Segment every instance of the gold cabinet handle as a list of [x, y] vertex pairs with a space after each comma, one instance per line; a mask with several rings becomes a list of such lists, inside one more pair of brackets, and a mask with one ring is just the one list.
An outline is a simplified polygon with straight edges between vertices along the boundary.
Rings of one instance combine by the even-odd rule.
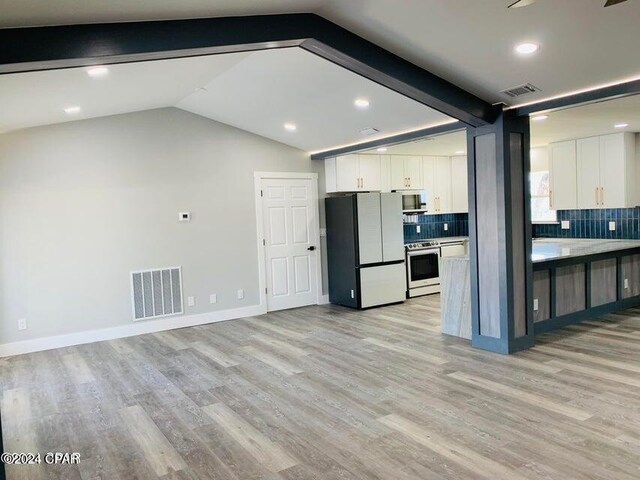
[[599, 188], [597, 187], [596, 186], [595, 191], [596, 205], [599, 205]]
[[360, 179], [361, 184], [361, 188], [364, 188], [364, 180], [362, 176]]
[[604, 187], [602, 187], [600, 188], [601, 194], [600, 198], [601, 204], [603, 207], [605, 203], [604, 200]]
[[553, 207], [553, 192], [550, 188], [549, 193], [549, 206], [551, 210]]

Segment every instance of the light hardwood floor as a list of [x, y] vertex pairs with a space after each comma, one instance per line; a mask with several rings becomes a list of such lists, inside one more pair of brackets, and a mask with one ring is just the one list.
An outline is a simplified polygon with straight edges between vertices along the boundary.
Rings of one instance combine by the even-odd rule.
[[508, 357], [471, 349], [468, 342], [439, 334], [439, 298], [435, 296], [414, 299], [402, 305], [360, 312], [333, 306], [310, 307], [239, 320], [1, 359], [2, 417], [6, 451], [66, 451], [81, 453], [80, 466], [8, 467], [8, 479], [123, 479], [321, 480], [570, 479], [632, 480], [640, 478], [640, 310], [631, 310], [539, 337], [535, 349]]

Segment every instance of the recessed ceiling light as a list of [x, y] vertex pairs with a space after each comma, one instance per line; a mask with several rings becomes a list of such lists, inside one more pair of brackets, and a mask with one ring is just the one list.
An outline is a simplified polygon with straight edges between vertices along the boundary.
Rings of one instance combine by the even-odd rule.
[[64, 108], [64, 112], [68, 114], [76, 114], [80, 112], [81, 110], [82, 109], [78, 106], [72, 106]]
[[614, 125], [614, 128], [625, 128], [629, 126], [629, 124], [627, 123], [618, 123]]
[[459, 150], [454, 153], [457, 155], [461, 155], [465, 153], [465, 151], [463, 150]]
[[387, 148], [385, 147], [379, 147], [381, 148], [377, 148], [377, 152], [382, 153], [386, 152], [387, 150]]
[[370, 103], [367, 99], [363, 98], [358, 98], [354, 100], [354, 105], [359, 108], [362, 109], [369, 107]]
[[106, 76], [109, 72], [108, 68], [104, 66], [97, 66], [91, 68], [87, 70], [87, 74], [92, 77], [96, 78], [98, 77], [102, 77]]
[[297, 126], [295, 124], [291, 123], [286, 123], [285, 122], [284, 127], [287, 131], [295, 131], [297, 130]]
[[539, 115], [532, 117], [531, 120], [534, 121], [538, 122], [539, 121], [543, 121], [547, 119], [548, 117], [548, 115]]
[[529, 55], [534, 53], [539, 49], [539, 45], [538, 45], [534, 43], [525, 42], [527, 43], [523, 43], [516, 45], [515, 50], [518, 54], [525, 55]]

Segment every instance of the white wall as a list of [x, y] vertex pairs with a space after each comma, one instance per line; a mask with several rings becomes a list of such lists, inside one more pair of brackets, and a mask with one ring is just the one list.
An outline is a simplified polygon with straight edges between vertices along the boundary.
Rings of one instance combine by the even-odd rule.
[[[259, 304], [254, 187], [253, 171], [275, 171], [318, 172], [321, 197], [324, 191], [323, 162], [313, 161], [300, 150], [173, 108], [168, 108], [42, 127], [0, 135], [0, 344], [131, 324], [132, 320], [129, 275], [131, 270], [182, 265], [185, 296], [196, 296], [196, 307], [184, 307], [187, 315]], [[193, 219], [189, 224], [176, 221], [179, 211], [192, 211]], [[19, 332], [16, 320], [26, 317], [29, 329]], [[236, 300], [236, 289], [245, 289], [245, 300]], [[209, 294], [217, 293], [218, 304], [209, 305]]]

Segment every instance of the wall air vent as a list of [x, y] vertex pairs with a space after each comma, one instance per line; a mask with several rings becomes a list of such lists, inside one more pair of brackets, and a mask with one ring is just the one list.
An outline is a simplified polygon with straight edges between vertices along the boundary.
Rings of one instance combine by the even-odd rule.
[[131, 283], [134, 321], [167, 316], [183, 313], [181, 267], [169, 267], [168, 268], [131, 272]]
[[379, 131], [379, 130], [373, 127], [369, 127], [362, 129], [360, 132], [361, 135], [366, 136], [372, 135], [380, 132]]
[[536, 92], [541, 90], [540, 89], [529, 83], [508, 89], [499, 92], [513, 98], [518, 97]]

